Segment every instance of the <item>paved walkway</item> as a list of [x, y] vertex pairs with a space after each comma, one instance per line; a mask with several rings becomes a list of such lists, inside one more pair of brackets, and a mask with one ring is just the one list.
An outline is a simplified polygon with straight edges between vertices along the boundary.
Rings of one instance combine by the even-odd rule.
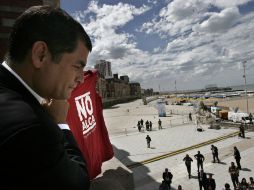
[[[140, 190], [157, 190], [162, 179], [162, 173], [166, 167], [174, 174], [172, 186], [175, 190], [180, 183], [185, 190], [198, 190], [196, 163], [195, 159], [192, 165], [192, 172], [193, 178], [188, 179], [186, 169], [182, 158], [188, 153], [192, 158], [199, 149], [205, 158], [204, 170], [209, 173], [213, 173], [217, 185], [217, 189], [222, 189], [223, 185], [228, 182], [232, 185], [228, 172], [228, 168], [231, 161], [234, 161], [233, 156], [233, 146], [237, 146], [241, 152], [242, 158], [242, 166], [244, 169], [240, 173], [240, 178], [245, 177], [249, 178], [250, 176], [254, 177], [254, 166], [253, 162], [254, 154], [254, 132], [246, 133], [247, 139], [241, 139], [236, 136], [220, 141], [213, 143], [218, 147], [221, 164], [213, 163], [211, 154], [210, 145], [201, 144], [212, 139], [216, 139], [236, 132], [236, 129], [225, 129], [215, 130], [203, 125], [204, 131], [199, 133], [196, 129], [196, 125], [192, 123], [182, 125], [181, 115], [172, 115], [168, 117], [161, 118], [164, 124], [164, 130], [159, 130], [155, 127], [153, 131], [137, 132], [137, 128], [133, 128], [141, 117], [144, 121], [149, 120], [155, 122], [158, 118], [156, 109], [151, 105], [146, 106], [142, 105], [140, 101], [136, 101], [131, 103], [117, 105], [115, 109], [108, 109], [104, 110], [104, 115], [107, 127], [108, 127], [111, 141], [115, 149], [115, 155], [123, 164], [128, 165], [172, 153], [184, 148], [199, 144], [204, 145], [199, 148], [193, 148], [184, 153], [178, 152], [176, 155], [168, 157], [132, 168], [134, 175], [135, 189]], [[148, 133], [152, 139], [151, 148], [147, 148], [145, 138]], [[170, 122], [171, 119], [180, 120], [177, 126], [171, 127]], [[179, 112], [184, 112], [184, 108], [179, 106]], [[168, 111], [173, 107], [167, 107]], [[122, 132], [127, 129], [127, 133]], [[190, 111], [187, 110], [186, 114]]]

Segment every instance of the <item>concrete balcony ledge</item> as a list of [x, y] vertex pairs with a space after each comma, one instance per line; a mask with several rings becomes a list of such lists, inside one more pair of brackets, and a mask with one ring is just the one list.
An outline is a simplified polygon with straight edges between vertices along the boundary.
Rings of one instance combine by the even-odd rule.
[[107, 190], [134, 190], [134, 183], [133, 174], [131, 170], [130, 170], [117, 159], [115, 157], [110, 160], [104, 163], [102, 167], [102, 172], [96, 179], [92, 181], [90, 190], [102, 190], [100, 189]]

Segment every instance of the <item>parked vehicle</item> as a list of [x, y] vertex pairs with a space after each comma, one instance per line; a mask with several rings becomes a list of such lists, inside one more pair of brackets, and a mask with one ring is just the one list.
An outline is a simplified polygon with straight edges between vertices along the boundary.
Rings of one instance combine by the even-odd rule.
[[250, 121], [249, 114], [241, 112], [236, 112], [238, 113], [232, 112], [228, 112], [228, 120], [230, 120], [234, 122], [250, 123]]

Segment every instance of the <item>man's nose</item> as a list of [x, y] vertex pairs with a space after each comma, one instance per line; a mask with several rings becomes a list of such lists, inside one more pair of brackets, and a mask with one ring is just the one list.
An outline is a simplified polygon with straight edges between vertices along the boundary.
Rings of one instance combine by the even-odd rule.
[[84, 82], [84, 72], [83, 69], [80, 73], [79, 71], [79, 74], [77, 78], [77, 81], [79, 84]]

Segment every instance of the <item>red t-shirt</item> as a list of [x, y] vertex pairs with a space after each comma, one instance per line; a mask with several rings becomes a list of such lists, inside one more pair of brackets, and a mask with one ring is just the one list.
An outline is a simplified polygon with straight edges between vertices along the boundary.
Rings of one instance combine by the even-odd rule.
[[98, 175], [101, 173], [101, 167], [103, 162], [108, 160], [113, 157], [113, 149], [109, 139], [108, 133], [105, 124], [103, 116], [102, 102], [101, 98], [97, 93], [95, 87], [96, 87], [97, 73], [96, 71], [87, 71], [84, 75], [84, 82], [74, 89], [71, 96], [68, 100], [70, 105], [69, 110], [67, 116], [67, 122], [74, 136], [85, 159], [87, 164], [87, 168], [89, 173], [90, 179], [94, 179]]

